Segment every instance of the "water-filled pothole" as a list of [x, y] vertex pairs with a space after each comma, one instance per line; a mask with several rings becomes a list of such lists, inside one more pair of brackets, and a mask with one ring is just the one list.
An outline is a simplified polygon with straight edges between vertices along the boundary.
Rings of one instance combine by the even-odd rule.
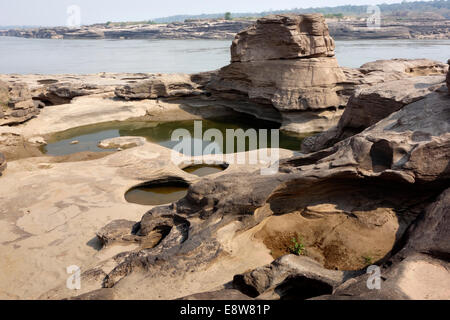
[[[182, 121], [161, 122], [151, 121], [138, 121], [110, 122], [74, 128], [54, 134], [46, 139], [48, 143], [41, 147], [41, 151], [46, 154], [56, 156], [67, 155], [84, 151], [99, 152], [108, 151], [98, 146], [99, 142], [106, 139], [124, 136], [138, 136], [146, 138], [149, 141], [170, 148], [172, 148], [181, 141], [171, 141], [172, 133], [177, 129], [185, 129], [193, 136], [192, 145], [199, 144], [202, 152], [212, 143], [216, 144], [218, 142], [201, 139], [195, 139], [194, 128], [194, 120], [184, 120]], [[245, 131], [249, 129], [255, 129], [259, 138], [259, 129], [279, 129], [280, 124], [274, 122], [262, 120], [246, 115], [239, 114], [223, 118], [205, 119], [201, 120], [203, 134], [209, 129], [216, 129], [223, 135], [223, 144], [219, 144], [219, 148], [224, 153], [232, 153], [237, 151], [237, 140], [235, 137], [234, 150], [225, 150], [227, 145], [227, 129], [241, 129]], [[279, 147], [295, 151], [300, 150], [301, 142], [308, 135], [300, 135], [279, 131]], [[251, 150], [255, 149], [255, 145], [250, 144], [247, 136], [245, 143], [245, 151]], [[272, 147], [269, 130], [268, 135], [267, 147]], [[260, 147], [258, 138], [256, 148]]]
[[125, 199], [129, 202], [144, 205], [158, 205], [172, 203], [184, 197], [187, 193], [189, 185], [186, 181], [176, 178], [172, 178], [170, 179], [163, 179], [144, 183], [133, 187], [125, 193]]
[[205, 176], [224, 171], [228, 166], [228, 164], [205, 164], [201, 163], [203, 164], [196, 164], [183, 168], [183, 171], [201, 177]]

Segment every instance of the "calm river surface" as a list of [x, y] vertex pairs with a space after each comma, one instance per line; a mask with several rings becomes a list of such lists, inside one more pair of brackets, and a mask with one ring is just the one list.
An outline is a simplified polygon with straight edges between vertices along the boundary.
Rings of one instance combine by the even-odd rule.
[[[52, 74], [75, 73], [122, 72], [133, 72], [188, 73], [213, 70], [228, 64], [230, 58], [229, 49], [232, 41], [214, 40], [71, 40], [29, 39], [9, 37], [0, 37], [0, 73], [12, 73], [25, 74], [29, 73]], [[446, 62], [450, 51], [450, 40], [353, 40], [349, 41], [336, 41], [336, 55], [340, 66], [357, 67], [367, 62], [379, 59], [404, 58], [426, 58]]]

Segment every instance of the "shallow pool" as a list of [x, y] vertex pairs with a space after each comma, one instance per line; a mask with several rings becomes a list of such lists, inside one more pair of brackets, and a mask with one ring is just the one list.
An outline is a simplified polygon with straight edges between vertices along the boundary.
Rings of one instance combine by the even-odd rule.
[[[147, 140], [172, 149], [175, 145], [179, 144], [180, 140], [171, 140], [172, 134], [176, 129], [184, 129], [188, 131], [192, 137], [191, 142], [192, 146], [200, 144], [202, 153], [209, 144], [214, 143], [217, 148], [213, 153], [218, 150], [224, 153], [232, 153], [237, 151], [238, 142], [235, 137], [234, 148], [227, 148], [227, 129], [241, 129], [245, 131], [249, 129], [255, 129], [259, 140], [259, 129], [278, 129], [280, 125], [274, 122], [257, 119], [253, 117], [240, 114], [238, 118], [234, 116], [202, 120], [191, 120], [167, 122], [141, 121], [110, 122], [80, 127], [57, 133], [47, 139], [48, 143], [40, 148], [45, 154], [57, 156], [71, 154], [84, 151], [101, 152], [106, 150], [98, 147], [98, 143], [102, 140], [121, 136], [141, 136], [146, 138]], [[299, 150], [302, 140], [306, 135], [289, 134], [281, 131], [279, 133], [279, 147], [291, 150]], [[200, 121], [202, 133], [209, 129], [217, 129], [222, 135], [224, 139], [222, 144], [213, 141], [205, 140], [204, 136], [200, 135], [200, 139], [195, 138], [194, 133], [194, 121], [197, 121], [197, 129]], [[245, 151], [256, 149], [254, 144], [249, 143], [249, 139], [245, 139]], [[273, 146], [271, 139], [270, 130], [268, 130], [267, 148]], [[189, 155], [197, 155], [198, 148], [194, 154], [188, 154], [183, 149], [183, 153]], [[258, 141], [256, 148], [261, 147]]]

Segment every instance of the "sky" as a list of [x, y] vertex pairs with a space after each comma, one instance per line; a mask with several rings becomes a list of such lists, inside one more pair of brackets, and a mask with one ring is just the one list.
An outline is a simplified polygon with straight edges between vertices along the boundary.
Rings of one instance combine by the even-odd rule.
[[77, 5], [80, 10], [80, 23], [84, 25], [112, 21], [139, 21], [180, 14], [194, 14], [230, 12], [256, 12], [286, 9], [344, 5], [348, 4], [357, 5], [364, 5], [384, 3], [393, 3], [402, 2], [398, 0], [320, 0], [308, 1], [296, 0], [165, 0], [0, 0], [0, 25], [5, 26], [23, 25], [34, 26], [65, 26], [73, 13], [68, 13], [68, 8], [72, 5]]

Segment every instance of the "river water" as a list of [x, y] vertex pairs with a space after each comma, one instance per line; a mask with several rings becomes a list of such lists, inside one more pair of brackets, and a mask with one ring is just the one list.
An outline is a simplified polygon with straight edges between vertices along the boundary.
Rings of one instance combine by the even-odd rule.
[[[71, 40], [29, 39], [9, 37], [0, 37], [0, 73], [14, 73], [23, 74], [32, 73], [49, 74], [115, 72], [189, 73], [213, 70], [228, 64], [230, 59], [229, 48], [231, 41], [215, 40]], [[347, 41], [336, 41], [336, 55], [340, 66], [357, 67], [367, 62], [379, 59], [404, 58], [426, 58], [446, 62], [449, 57], [450, 47], [450, 40], [351, 40]]]

